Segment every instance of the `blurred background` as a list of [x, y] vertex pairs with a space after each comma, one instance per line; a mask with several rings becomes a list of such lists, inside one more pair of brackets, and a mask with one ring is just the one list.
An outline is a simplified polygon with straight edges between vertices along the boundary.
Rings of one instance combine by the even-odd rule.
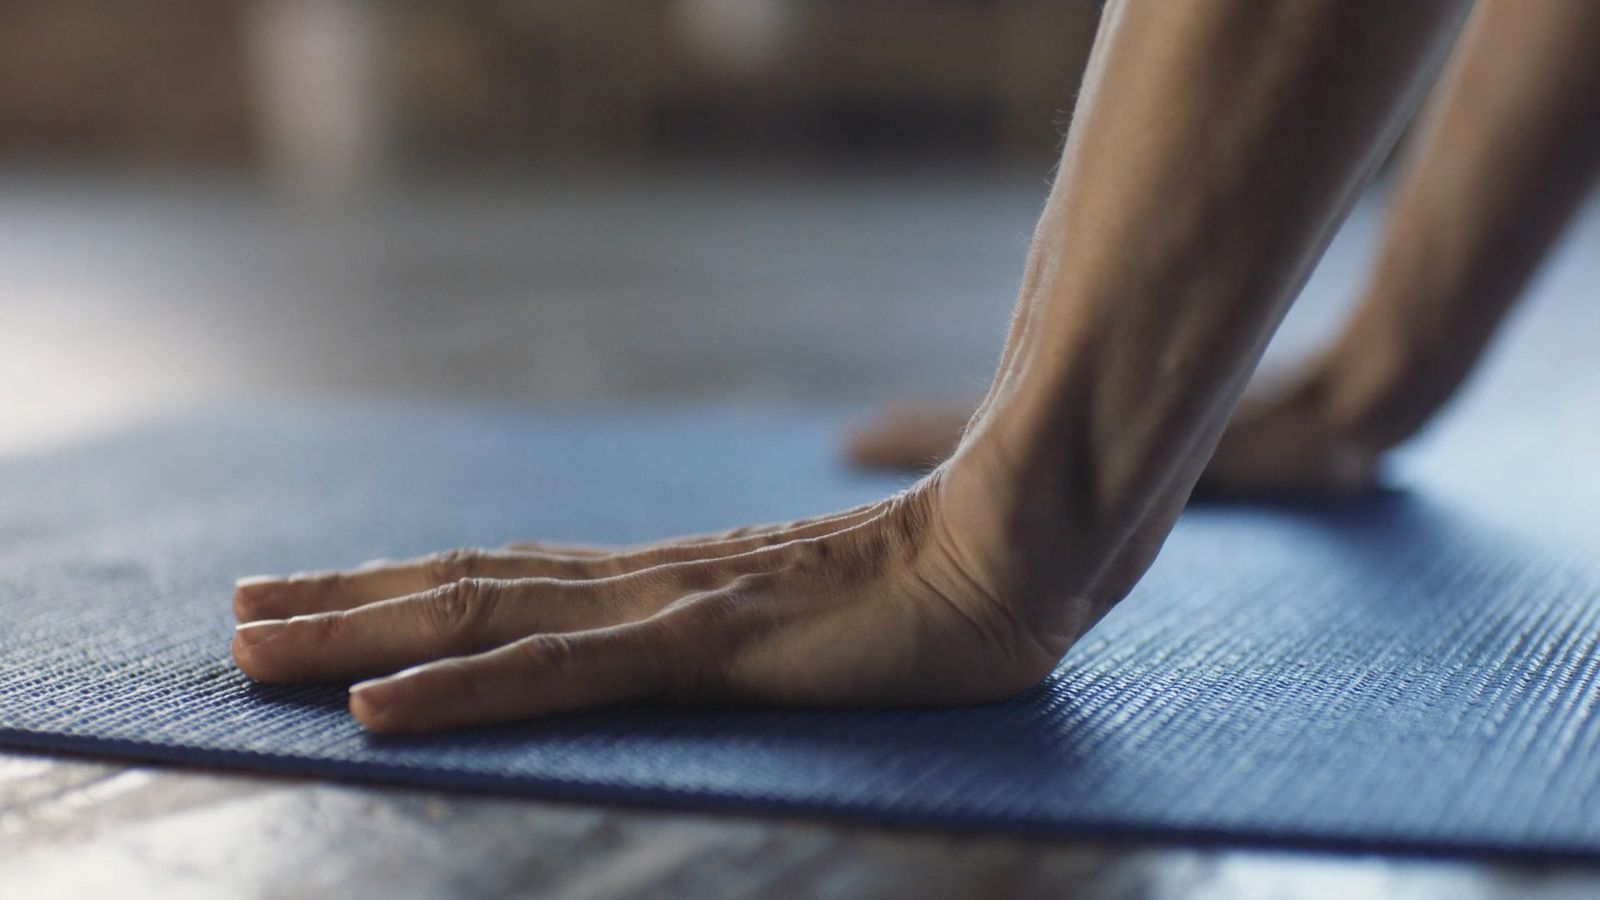
[[[603, 402], [873, 403], [889, 398], [980, 394], [998, 352], [1032, 226], [1041, 206], [1100, 12], [1096, 0], [310, 0], [0, 0], [0, 453], [21, 451], [184, 406], [321, 398], [414, 398], [555, 404]], [[1329, 293], [1342, 295], [1368, 242], [1359, 234], [1335, 244]]]
[[1095, 29], [1099, 6], [1089, 0], [476, 0], [470, 2], [334, 0], [5, 0], [0, 38], [0, 109], [7, 123], [0, 145], [9, 158], [103, 162], [113, 165], [265, 168], [293, 180], [368, 181], [387, 167], [522, 171], [542, 161], [641, 162], [706, 158], [852, 160], [865, 155], [1047, 163]]
[[180, 406], [314, 397], [432, 397], [534, 402], [868, 402], [893, 394], [971, 394], [987, 377], [1099, 12], [1094, 0], [141, 0], [0, 0], [0, 452], [27, 449]]

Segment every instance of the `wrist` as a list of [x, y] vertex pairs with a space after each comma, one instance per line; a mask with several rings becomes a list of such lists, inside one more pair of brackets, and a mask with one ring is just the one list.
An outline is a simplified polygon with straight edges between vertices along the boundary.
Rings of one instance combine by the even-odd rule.
[[1114, 547], [1119, 517], [1126, 518], [1126, 503], [1106, 503], [1105, 474], [1096, 463], [1087, 392], [1066, 389], [1046, 389], [1014, 377], [998, 379], [989, 399], [938, 476], [942, 506], [953, 523], [973, 534], [976, 543], [995, 548], [986, 555], [1003, 558], [999, 566], [1013, 581], [1056, 595], [1085, 589]]

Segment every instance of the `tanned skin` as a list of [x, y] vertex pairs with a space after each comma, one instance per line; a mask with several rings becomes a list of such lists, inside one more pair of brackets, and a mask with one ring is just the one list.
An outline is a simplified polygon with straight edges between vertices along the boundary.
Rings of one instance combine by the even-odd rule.
[[[1348, 494], [1372, 488], [1382, 454], [1416, 433], [1451, 397], [1467, 377], [1498, 325], [1584, 199], [1600, 165], [1600, 6], [1566, 0], [1479, 0], [1419, 123], [1419, 133], [1409, 149], [1379, 255], [1356, 311], [1338, 340], [1290, 382], [1242, 403], [1199, 482], [1198, 489], [1220, 495]], [[850, 437], [846, 452], [857, 464], [876, 467], [927, 469], [952, 453], [973, 414], [960, 405], [903, 405], [881, 414]]]
[[234, 660], [250, 677], [275, 683], [370, 679], [351, 687], [350, 710], [363, 726], [381, 732], [427, 730], [514, 719], [638, 698], [818, 706], [948, 705], [1000, 700], [1041, 681], [1076, 640], [1126, 594], [1150, 564], [1207, 463], [1264, 348], [1305, 278], [1406, 118], [1468, 12], [1463, 0], [1173, 0], [1113, 3], [1106, 10], [1054, 186], [1033, 239], [1012, 327], [990, 391], [950, 458], [914, 486], [882, 501], [817, 519], [614, 550], [522, 545], [499, 551], [460, 551], [346, 571], [244, 579], [235, 592]]

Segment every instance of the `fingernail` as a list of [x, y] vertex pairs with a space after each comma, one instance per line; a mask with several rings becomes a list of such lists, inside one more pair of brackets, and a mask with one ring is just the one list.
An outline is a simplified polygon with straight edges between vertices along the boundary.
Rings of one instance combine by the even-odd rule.
[[285, 624], [282, 620], [268, 620], [248, 623], [236, 626], [235, 637], [241, 644], [248, 646], [258, 645], [266, 642], [276, 637], [282, 631]]
[[271, 575], [254, 575], [245, 577], [236, 580], [234, 585], [236, 589], [247, 589], [280, 580], [278, 577]]
[[375, 678], [352, 685], [349, 691], [351, 698], [358, 700], [372, 712], [382, 712], [389, 704], [390, 692], [385, 690], [383, 686], [390, 678]]

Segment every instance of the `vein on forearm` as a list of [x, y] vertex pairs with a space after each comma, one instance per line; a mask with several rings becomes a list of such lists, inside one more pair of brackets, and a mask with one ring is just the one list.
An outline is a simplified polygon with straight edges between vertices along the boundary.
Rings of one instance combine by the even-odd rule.
[[1115, 4], [1107, 10], [1054, 189], [1038, 228], [1009, 349], [976, 433], [994, 435], [1020, 461], [1031, 492], [1053, 493], [1071, 537], [1108, 559], [1151, 510], [1175, 490], [1187, 494], [1273, 330], [1417, 93], [1419, 81], [1459, 20], [1461, 3], [1318, 2], [1278, 4], [1209, 1], [1202, 3]]

